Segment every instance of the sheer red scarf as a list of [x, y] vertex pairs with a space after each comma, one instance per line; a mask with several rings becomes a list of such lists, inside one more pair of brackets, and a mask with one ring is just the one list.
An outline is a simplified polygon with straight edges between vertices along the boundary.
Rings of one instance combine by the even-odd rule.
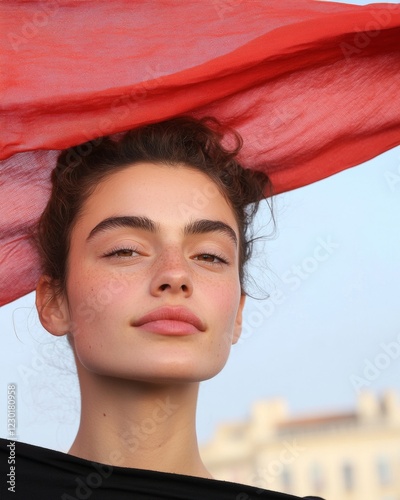
[[37, 256], [28, 234], [43, 209], [48, 196], [50, 171], [54, 165], [58, 150], [101, 136], [181, 114], [212, 115], [238, 130], [245, 139], [241, 159], [246, 167], [268, 171], [277, 193], [303, 186], [360, 163], [400, 143], [400, 7], [394, 4], [374, 4], [363, 7], [305, 0], [266, 1], [224, 0], [193, 1], [165, 0], [161, 2], [48, 0], [41, 2], [23, 0], [3, 2], [0, 7], [1, 94], [0, 181], [0, 306], [34, 289], [40, 271]]

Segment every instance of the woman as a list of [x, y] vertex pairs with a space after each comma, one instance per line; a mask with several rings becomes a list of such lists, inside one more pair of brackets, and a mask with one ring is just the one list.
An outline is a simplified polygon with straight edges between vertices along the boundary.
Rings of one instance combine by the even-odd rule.
[[251, 254], [251, 242], [248, 231], [258, 203], [270, 190], [269, 180], [262, 174], [243, 169], [235, 159], [240, 147], [240, 138], [232, 133], [235, 144], [228, 150], [221, 143], [223, 137], [217, 122], [182, 117], [128, 132], [121, 138], [106, 138], [65, 151], [60, 157], [52, 176], [53, 188], [51, 197], [39, 223], [37, 237], [44, 272], [37, 287], [37, 308], [42, 325], [54, 336], [67, 335], [75, 356], [81, 391], [81, 419], [77, 435], [68, 454], [17, 443], [15, 449], [19, 479], [15, 498], [134, 498], [229, 499], [244, 500], [252, 498], [290, 499], [295, 497], [212, 479], [199, 455], [195, 427], [195, 415], [199, 383], [216, 375], [226, 363], [231, 346], [239, 339], [246, 293], [244, 267]]

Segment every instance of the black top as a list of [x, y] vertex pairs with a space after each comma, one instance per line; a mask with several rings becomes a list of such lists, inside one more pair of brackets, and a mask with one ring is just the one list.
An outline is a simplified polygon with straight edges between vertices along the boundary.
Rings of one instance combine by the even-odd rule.
[[[8, 499], [19, 500], [168, 500], [176, 499], [189, 500], [294, 500], [300, 498], [249, 486], [228, 482], [162, 472], [111, 466], [89, 461], [60, 452], [15, 441], [0, 439], [0, 498], [4, 500]], [[315, 497], [305, 497], [310, 499]]]

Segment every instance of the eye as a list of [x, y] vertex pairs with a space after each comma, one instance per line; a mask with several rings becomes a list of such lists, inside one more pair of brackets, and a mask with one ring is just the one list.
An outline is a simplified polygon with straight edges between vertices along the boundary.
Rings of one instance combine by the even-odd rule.
[[114, 257], [123, 259], [124, 258], [129, 258], [134, 256], [134, 254], [138, 254], [138, 252], [136, 248], [115, 248], [108, 252], [103, 255], [103, 257]]
[[204, 253], [196, 256], [197, 259], [214, 265], [229, 264], [229, 263], [226, 259], [226, 258], [221, 255], [219, 255], [208, 253]]

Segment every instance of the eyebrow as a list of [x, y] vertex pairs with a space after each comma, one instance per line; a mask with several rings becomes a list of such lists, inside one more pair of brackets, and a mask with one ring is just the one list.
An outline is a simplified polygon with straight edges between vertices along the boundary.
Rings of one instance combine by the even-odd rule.
[[218, 232], [223, 234], [229, 237], [237, 247], [237, 243], [238, 243], [236, 234], [232, 227], [222, 221], [216, 220], [203, 219], [200, 219], [189, 222], [185, 227], [184, 230], [184, 235], [191, 235], [208, 233], [213, 232]]
[[[153, 233], [160, 231], [160, 225], [147, 217], [143, 216], [116, 216], [105, 219], [96, 225], [90, 232], [87, 238], [87, 241], [91, 240], [95, 235], [108, 230], [119, 228], [126, 228], [141, 229]], [[238, 241], [236, 233], [231, 226], [222, 221], [205, 219], [198, 219], [189, 222], [185, 225], [183, 233], [185, 236], [192, 235], [216, 232], [221, 233], [229, 237], [237, 247]]]

